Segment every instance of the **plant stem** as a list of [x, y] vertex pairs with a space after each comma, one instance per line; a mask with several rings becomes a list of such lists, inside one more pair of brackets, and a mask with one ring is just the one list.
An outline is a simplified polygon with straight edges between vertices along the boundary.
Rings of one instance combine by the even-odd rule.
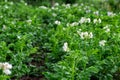
[[72, 80], [74, 80], [75, 72], [75, 57], [72, 65]]

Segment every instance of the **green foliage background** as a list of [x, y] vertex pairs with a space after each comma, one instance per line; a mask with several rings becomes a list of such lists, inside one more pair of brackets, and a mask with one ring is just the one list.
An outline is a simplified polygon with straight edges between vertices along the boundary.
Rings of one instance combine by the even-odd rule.
[[[4, 0], [0, 2], [0, 21], [1, 19], [0, 26], [0, 62], [10, 62], [13, 66], [11, 78], [20, 79], [20, 77], [27, 75], [28, 76], [37, 76], [43, 75], [49, 80], [78, 80], [80, 79], [85, 80], [89, 80], [93, 77], [100, 80], [112, 80], [115, 72], [119, 71], [120, 63], [120, 56], [119, 52], [120, 52], [119, 46], [120, 48], [120, 26], [119, 28], [120, 14], [116, 11], [119, 11], [120, 0], [75, 0], [54, 0], [60, 4], [67, 3], [72, 3], [68, 9], [65, 5], [55, 7], [55, 9], [51, 9], [51, 4], [50, 0], [24, 0], [26, 1], [20, 0]], [[78, 25], [73, 27], [69, 25], [69, 27], [65, 24], [79, 21], [80, 17], [84, 17], [91, 18], [92, 22], [94, 18], [101, 18], [103, 23], [99, 24], [87, 23]], [[84, 31], [92, 31], [95, 37], [91, 40], [87, 39], [84, 42], [77, 33], [80, 28]], [[61, 49], [65, 41], [69, 43], [70, 52], [65, 52]], [[107, 40], [107, 47], [99, 47], [98, 44], [101, 39]], [[107, 25], [110, 25], [110, 33], [106, 34], [102, 28]], [[85, 10], [81, 11], [80, 9], [84, 9], [87, 6], [90, 6], [91, 12], [87, 14]], [[111, 17], [112, 16], [107, 16], [107, 11], [111, 11], [116, 12], [115, 16]], [[75, 2], [79, 4], [79, 6], [82, 2], [85, 6], [81, 6], [77, 7], [73, 4]], [[97, 16], [92, 13], [96, 11], [100, 11], [100, 16]], [[53, 23], [57, 20], [62, 23], [59, 25]], [[53, 16], [54, 12], [57, 16]]]

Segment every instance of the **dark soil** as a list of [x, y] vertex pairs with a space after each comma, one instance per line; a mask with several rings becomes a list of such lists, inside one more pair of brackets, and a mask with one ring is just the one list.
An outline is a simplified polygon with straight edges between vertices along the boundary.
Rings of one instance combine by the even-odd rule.
[[20, 79], [21, 80], [45, 80], [44, 77], [40, 76], [41, 77], [35, 77], [25, 76]]

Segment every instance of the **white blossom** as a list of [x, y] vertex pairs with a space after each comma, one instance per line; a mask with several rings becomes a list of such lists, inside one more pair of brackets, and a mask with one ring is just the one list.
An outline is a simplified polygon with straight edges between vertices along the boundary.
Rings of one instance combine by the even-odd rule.
[[58, 15], [54, 13], [52, 15], [55, 17]]
[[106, 40], [102, 40], [99, 42], [99, 46], [105, 46]]
[[70, 8], [70, 4], [66, 4], [65, 8], [66, 6], [66, 8]]
[[115, 13], [111, 12], [107, 12], [107, 15], [110, 16], [115, 16]]
[[81, 18], [79, 22], [80, 24], [85, 23], [90, 23], [91, 21], [91, 19], [90, 18], [82, 17]]
[[90, 20], [92, 19], [88, 18], [85, 20], [89, 23], [92, 21]]
[[25, 5], [28, 5], [26, 2]]
[[98, 22], [96, 18], [95, 20], [94, 18], [93, 23], [97, 23]]
[[7, 29], [6, 25], [3, 25], [2, 30], [3, 30]]
[[99, 23], [101, 23], [101, 19], [99, 17], [98, 22]]
[[101, 23], [102, 22], [100, 18], [98, 19], [94, 19], [93, 22], [94, 24], [99, 23]]
[[84, 6], [84, 4], [82, 3], [79, 5]]
[[90, 13], [92, 11], [90, 10], [86, 10], [86, 13]]
[[95, 12], [92, 13], [96, 15], [98, 16], [99, 15], [99, 11], [95, 11]]
[[110, 32], [110, 29], [108, 25], [102, 28], [106, 31], [104, 32]]
[[6, 3], [8, 0], [5, 0]]
[[105, 32], [110, 32], [110, 31], [109, 27], [108, 30], [107, 28]]
[[0, 17], [1, 18], [3, 18], [2, 14]]
[[85, 22], [86, 20], [86, 18], [84, 17], [82, 17], [79, 22], [81, 24]]
[[63, 46], [63, 50], [66, 52], [68, 52], [69, 51], [68, 44], [66, 41]]
[[67, 23], [66, 26], [69, 27], [70, 25], [70, 23]]
[[11, 74], [10, 68], [11, 69], [12, 69], [12, 65], [7, 62], [3, 63], [0, 63], [0, 69], [4, 70], [3, 71], [3, 73], [5, 73], [7, 75]]
[[16, 38], [21, 39], [21, 36], [19, 35], [16, 36], [18, 37]]
[[47, 7], [45, 6], [41, 6], [38, 8], [47, 9]]
[[3, 63], [2, 69], [3, 67], [4, 71], [6, 69], [11, 69], [12, 67], [12, 65], [7, 62]]
[[58, 6], [59, 6], [59, 3], [56, 3], [53, 5]]
[[83, 32], [79, 34], [82, 40], [83, 38], [84, 40], [84, 33]]
[[3, 73], [5, 73], [7, 75], [11, 74], [11, 71], [9, 69], [5, 69], [4, 71], [3, 69]]
[[64, 32], [65, 30], [67, 29], [63, 27]]
[[58, 25], [62, 24], [61, 23], [60, 21], [56, 20], [54, 23]]
[[73, 27], [74, 26], [78, 26], [79, 23], [78, 22], [74, 22], [69, 25]]
[[92, 38], [93, 38], [93, 36], [92, 32], [90, 32], [89, 37]]
[[81, 40], [82, 39], [86, 39], [93, 38], [93, 33], [91, 32], [81, 32], [81, 29], [76, 32], [80, 35]]
[[75, 7], [77, 7], [79, 5], [76, 3], [72, 5]]
[[55, 8], [56, 7], [52, 7], [50, 8], [54, 10]]
[[7, 9], [9, 8], [7, 5], [3, 6]]
[[12, 5], [15, 3], [11, 2], [9, 3]]

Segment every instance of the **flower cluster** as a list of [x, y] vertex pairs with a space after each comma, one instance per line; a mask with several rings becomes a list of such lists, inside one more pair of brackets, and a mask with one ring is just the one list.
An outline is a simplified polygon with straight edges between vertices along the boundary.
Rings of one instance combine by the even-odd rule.
[[99, 42], [99, 46], [105, 46], [106, 40], [102, 40]]
[[95, 11], [95, 12], [92, 13], [96, 15], [98, 16], [99, 15], [99, 11]]
[[72, 6], [69, 4], [62, 4], [62, 6], [66, 8], [70, 8]]
[[60, 25], [61, 23], [61, 22], [57, 20], [54, 22], [56, 25]]
[[106, 33], [111, 31], [110, 30], [110, 29], [108, 25], [107, 25], [104, 27], [102, 28], [104, 29]]
[[38, 8], [45, 9], [49, 9], [45, 6], [41, 6]]
[[75, 22], [71, 23], [67, 23], [67, 27], [72, 26], [70, 27], [78, 26], [80, 24], [78, 22]]
[[[81, 18], [78, 22], [68, 23], [67, 22], [67, 27], [72, 26], [70, 27], [77, 26], [80, 24], [86, 23], [90, 23], [91, 21], [91, 19], [90, 18], [82, 17]], [[99, 23], [101, 23], [101, 19], [100, 18], [98, 19], [94, 19], [93, 22], [94, 24]], [[55, 21], [55, 24], [60, 24], [60, 21]]]
[[59, 3], [55, 3], [54, 6], [59, 6]]
[[0, 63], [0, 69], [4, 70], [3, 71], [3, 73], [5, 73], [7, 75], [11, 74], [10, 68], [11, 69], [12, 69], [12, 65], [7, 62], [3, 63]]
[[107, 15], [110, 16], [115, 16], [116, 14], [112, 12], [107, 12]]
[[80, 30], [76, 32], [80, 35], [81, 39], [85, 39], [88, 38], [86, 39], [93, 38], [93, 33], [91, 32], [81, 32], [81, 28]]
[[91, 19], [90, 18], [82, 17], [81, 18], [79, 22], [80, 24], [85, 23], [90, 23], [91, 21]]
[[101, 23], [101, 19], [100, 18], [98, 19], [94, 19], [93, 22], [95, 25], [97, 23]]

